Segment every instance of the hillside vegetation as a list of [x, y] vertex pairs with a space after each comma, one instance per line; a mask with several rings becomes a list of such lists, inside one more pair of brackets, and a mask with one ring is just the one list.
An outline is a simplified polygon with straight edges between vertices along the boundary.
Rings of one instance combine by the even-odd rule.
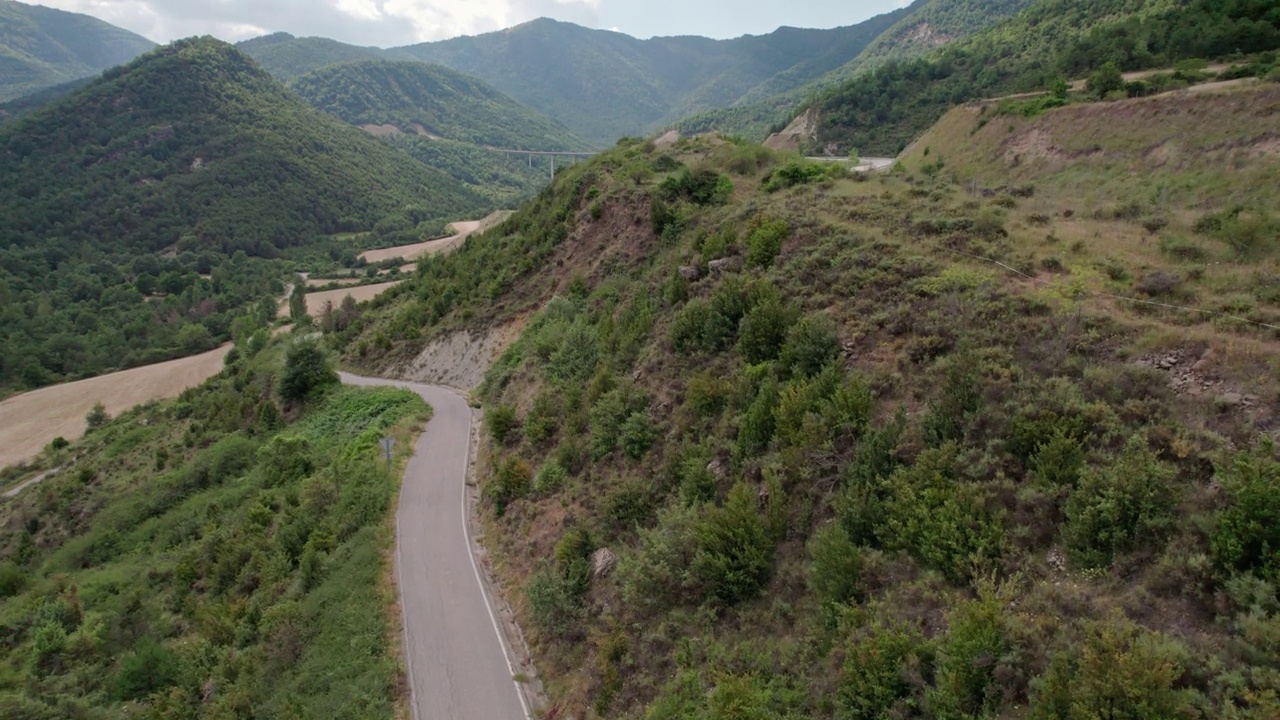
[[155, 43], [140, 36], [89, 16], [10, 0], [0, 0], [0, 102], [17, 98], [40, 89], [96, 74], [104, 70], [127, 62], [155, 47]]
[[280, 33], [244, 42], [239, 46], [279, 78], [289, 80], [324, 66], [374, 58], [423, 61], [443, 65], [479, 78], [505, 94], [565, 125], [576, 135], [596, 145], [608, 145], [623, 135], [643, 134], [687, 115], [791, 90], [849, 61], [905, 12], [901, 11], [853, 26], [826, 30], [781, 28], [771, 34], [719, 41], [698, 37], [675, 37], [638, 40], [620, 33], [591, 29], [543, 18], [503, 31], [385, 50], [348, 46], [316, 38], [297, 38]]
[[1050, 89], [1056, 81], [1084, 76], [1111, 62], [1122, 71], [1171, 66], [1179, 59], [1216, 58], [1238, 53], [1256, 53], [1280, 48], [1280, 7], [1272, 2], [1252, 2], [1245, 0], [1091, 0], [1087, 2], [1039, 0], [1017, 15], [966, 40], [948, 45], [934, 54], [913, 61], [893, 62], [833, 89], [810, 106], [820, 115], [816, 143], [820, 147], [855, 148], [865, 154], [895, 155], [955, 104], [970, 100], [1020, 92]]
[[[1275, 177], [1277, 156], [1249, 150], [1256, 129], [1274, 123], [1275, 102], [1268, 87], [1217, 101], [1212, 143], [1240, 148], [1222, 158], [1245, 175], [1194, 205], [1172, 159], [1163, 171], [1139, 157], [1084, 166], [1082, 174], [1127, 176], [1091, 198], [1075, 192], [1071, 165], [1021, 158], [1017, 184], [952, 177], [952, 162], [918, 150], [898, 172], [870, 178], [746, 145], [695, 137], [666, 150], [634, 141], [564, 173], [538, 199], [452, 255], [421, 262], [414, 277], [328, 339], [354, 366], [396, 366], [441, 332], [523, 323], [523, 333], [491, 369], [480, 393], [487, 417], [482, 486], [493, 563], [531, 640], [556, 716], [630, 718], [745, 717], [1272, 718], [1280, 711], [1274, 641], [1280, 621], [1276, 592], [1280, 469], [1272, 436], [1280, 419], [1280, 306], [1274, 206], [1222, 209], [1257, 196], [1248, 183]], [[1049, 112], [1041, 119], [991, 120], [972, 142], [991, 151], [1000, 137], [1044, 129], [1065, 149], [1074, 141], [1059, 128], [1120, 127], [1109, 150], [1132, 146], [1140, 129], [1168, 125], [1171, 138], [1205, 106], [1182, 111], [1159, 98]], [[1170, 186], [1167, 225], [1148, 231], [1147, 181]], [[613, 572], [595, 553], [602, 547], [618, 558]]]
[[360, 248], [344, 247], [324, 237], [340, 231], [376, 230], [383, 243], [441, 233], [446, 221], [488, 211], [488, 202], [443, 174], [306, 105], [234, 48], [210, 38], [177, 42], [110, 72], [66, 99], [0, 127], [0, 237], [0, 388], [31, 387], [207, 349], [229, 336], [232, 319], [260, 300], [273, 305], [287, 267], [266, 261], [283, 253], [296, 256], [319, 246], [333, 258], [353, 258]]
[[424, 135], [491, 147], [542, 150], [586, 150], [586, 145], [557, 123], [524, 107], [480, 81], [444, 67], [411, 62], [366, 61], [329, 66], [295, 79], [289, 86], [314, 107], [354, 125], [393, 125], [403, 133]]
[[398, 715], [403, 672], [393, 643], [399, 634], [387, 563], [397, 481], [378, 458], [378, 437], [392, 436], [405, 445], [431, 411], [409, 391], [330, 388], [338, 380], [312, 342], [290, 340], [266, 349], [267, 329], [242, 335], [222, 375], [170, 402], [139, 407], [91, 431], [82, 442], [48, 450], [42, 461], [63, 471], [0, 506], [0, 619], [5, 651], [0, 657], [0, 716], [14, 720], [66, 718], [391, 718]]
[[862, 51], [848, 55], [848, 60], [802, 84], [788, 89], [769, 82], [759, 86], [731, 106], [700, 113], [681, 120], [676, 126], [682, 133], [691, 134], [714, 131], [740, 135], [761, 142], [769, 133], [779, 131], [796, 115], [796, 108], [807, 105], [813, 98], [844, 81], [870, 71], [892, 59], [912, 59], [993, 25], [1029, 4], [1033, 0], [1003, 0], [999, 2], [967, 0], [918, 0], [909, 6], [877, 17], [856, 27], [867, 30], [872, 41], [863, 43]]

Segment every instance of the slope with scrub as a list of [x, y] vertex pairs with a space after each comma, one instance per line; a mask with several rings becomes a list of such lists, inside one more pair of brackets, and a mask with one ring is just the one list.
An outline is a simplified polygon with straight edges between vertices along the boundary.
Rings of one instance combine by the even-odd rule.
[[[1233, 253], [1230, 223], [1253, 221], [1252, 210], [1223, 217], [1216, 203], [1188, 210], [1202, 258], [1140, 242], [1117, 254], [1108, 241], [1141, 227], [1125, 212], [1090, 215], [1086, 238], [1050, 240], [1060, 226], [1039, 203], [1042, 185], [1059, 218], [1078, 218], [1086, 207], [1053, 190], [1055, 174], [1024, 174], [1017, 185], [974, 188], [936, 160], [872, 179], [713, 137], [685, 140], [668, 150], [632, 141], [562, 174], [553, 187], [502, 225], [447, 256], [420, 263], [415, 277], [329, 340], [355, 365], [389, 368], [414, 355], [429, 339], [460, 329], [523, 323], [523, 332], [491, 369], [480, 392], [487, 409], [482, 483], [493, 562], [531, 639], [555, 712], [582, 717], [732, 717], [744, 708], [766, 718], [985, 717], [1070, 718], [1105, 712], [1154, 717], [1272, 717], [1280, 707], [1268, 649], [1280, 618], [1274, 587], [1280, 467], [1270, 435], [1280, 428], [1280, 296], [1260, 289], [1241, 311], [1213, 306], [1226, 278], [1276, 278], [1275, 247]], [[1219, 106], [1224, 134], [1237, 119], [1247, 140], [1258, 98]], [[1276, 171], [1273, 155], [1243, 155], [1231, 160], [1259, 177]]]

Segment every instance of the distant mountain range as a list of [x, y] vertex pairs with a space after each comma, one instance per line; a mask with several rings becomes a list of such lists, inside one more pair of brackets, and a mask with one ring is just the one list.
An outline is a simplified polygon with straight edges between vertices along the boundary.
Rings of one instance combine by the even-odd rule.
[[89, 16], [6, 0], [0, 0], [0, 101], [11, 100], [41, 89], [96, 74], [108, 68], [122, 64], [155, 47], [155, 43], [143, 37]]

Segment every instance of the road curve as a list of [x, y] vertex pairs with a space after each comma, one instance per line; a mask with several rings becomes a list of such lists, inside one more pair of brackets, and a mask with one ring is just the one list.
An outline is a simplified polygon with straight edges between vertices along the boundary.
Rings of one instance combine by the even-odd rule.
[[515, 682], [507, 648], [481, 579], [472, 551], [466, 516], [466, 480], [472, 412], [466, 400], [451, 390], [436, 386], [340, 374], [343, 383], [359, 386], [393, 386], [415, 391], [433, 407], [433, 417], [418, 440], [403, 477], [396, 518], [395, 572], [402, 606], [406, 663], [413, 720], [525, 720], [530, 717], [525, 696]]

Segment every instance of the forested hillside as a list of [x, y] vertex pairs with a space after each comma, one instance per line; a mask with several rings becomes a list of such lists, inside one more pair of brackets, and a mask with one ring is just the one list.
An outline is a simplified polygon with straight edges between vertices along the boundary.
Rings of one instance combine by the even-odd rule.
[[326, 38], [310, 37], [299, 38], [283, 32], [239, 42], [237, 48], [254, 58], [261, 66], [278, 79], [286, 82], [328, 65], [365, 60], [383, 59], [386, 52], [379, 48], [353, 46]]
[[[1051, 111], [1041, 119], [1012, 119], [1006, 163], [1018, 170], [1016, 185], [996, 174], [958, 183], [937, 151], [917, 150], [908, 167], [872, 178], [719, 138], [691, 138], [667, 150], [635, 140], [561, 174], [556, 184], [502, 225], [451, 255], [420, 263], [415, 276], [326, 340], [355, 365], [385, 372], [456, 329], [520, 331], [481, 386], [486, 438], [479, 472], [490, 557], [533, 647], [553, 716], [628, 718], [1119, 718], [1275, 718], [1280, 711], [1277, 675], [1280, 467], [1274, 443], [1280, 417], [1280, 273], [1274, 204], [1234, 205], [1255, 179], [1275, 176], [1277, 159], [1258, 130], [1277, 121], [1273, 87], [1256, 84], [1205, 96], [1191, 113], [1169, 96]], [[1195, 117], [1214, 117], [1219, 161], [1244, 173], [1198, 203], [1175, 146]], [[1079, 137], [1058, 135], [1084, 114], [1092, 127], [1122, 128], [1123, 162], [1097, 157], [1081, 180], [1069, 160]], [[998, 147], [1005, 123], [982, 128], [984, 147]], [[1150, 142], [1170, 153], [1158, 157], [1129, 146]], [[1091, 193], [1100, 171], [1117, 181]]]
[[62, 472], [0, 504], [0, 716], [9, 720], [230, 718], [401, 718], [402, 666], [392, 639], [398, 635], [394, 596], [386, 583], [390, 541], [389, 513], [399, 483], [378, 456], [378, 438], [386, 436], [405, 444], [431, 415], [418, 396], [405, 391], [342, 389], [315, 344], [289, 338], [271, 346], [269, 326], [245, 326], [221, 375], [171, 401], [139, 407], [95, 429], [71, 447], [50, 447], [39, 461]]
[[927, 57], [908, 62], [893, 62], [832, 90], [812, 105], [819, 115], [817, 145], [846, 148], [855, 147], [865, 154], [895, 155], [953, 105], [973, 99], [1034, 90], [1048, 90], [1056, 81], [1084, 76], [1109, 62], [1126, 71], [1165, 66], [1186, 58], [1217, 58], [1236, 53], [1253, 53], [1280, 49], [1280, 3], [1245, 0], [1093, 0], [1087, 2], [1039, 0], [1012, 19]]
[[1033, 0], [1003, 0], [999, 2], [967, 0], [917, 0], [908, 7], [880, 16], [858, 26], [871, 32], [861, 51], [845, 61], [801, 85], [779, 89], [771, 83], [763, 84], [730, 106], [712, 110], [683, 119], [676, 126], [682, 133], [691, 134], [713, 131], [742, 135], [753, 140], [762, 140], [771, 132], [779, 130], [793, 118], [796, 110], [824, 91], [882, 64], [890, 58], [914, 58], [995, 24], [1029, 4]]
[[697, 37], [654, 38], [642, 41], [616, 32], [589, 29], [543, 18], [504, 31], [386, 50], [348, 46], [317, 38], [296, 38], [282, 33], [244, 42], [239, 45], [277, 77], [287, 80], [327, 65], [374, 58], [423, 61], [443, 65], [479, 78], [527, 106], [546, 114], [593, 144], [611, 144], [618, 136], [640, 134], [690, 114], [733, 104], [743, 97], [765, 97], [792, 89], [851, 60], [882, 31], [906, 13], [899, 11], [852, 26], [825, 30], [782, 28], [770, 34], [718, 41]]
[[314, 107], [354, 125], [391, 125], [404, 134], [421, 135], [492, 147], [543, 150], [587, 150], [586, 144], [558, 123], [519, 104], [481, 81], [446, 68], [417, 62], [362, 61], [325, 67], [294, 79], [289, 86]]
[[356, 129], [312, 109], [232, 47], [209, 38], [176, 42], [113, 71], [62, 101], [0, 126], [0, 238], [0, 388], [29, 387], [205, 349], [227, 335], [236, 309], [281, 292], [284, 267], [260, 263], [291, 248], [306, 248], [331, 233], [377, 229], [384, 236], [403, 231], [413, 240], [442, 231], [445, 222], [488, 210], [489, 202], [452, 180]]
[[155, 43], [140, 36], [89, 16], [8, 0], [0, 0], [0, 102], [16, 98], [46, 87], [93, 75], [111, 67], [122, 64], [155, 47]]

